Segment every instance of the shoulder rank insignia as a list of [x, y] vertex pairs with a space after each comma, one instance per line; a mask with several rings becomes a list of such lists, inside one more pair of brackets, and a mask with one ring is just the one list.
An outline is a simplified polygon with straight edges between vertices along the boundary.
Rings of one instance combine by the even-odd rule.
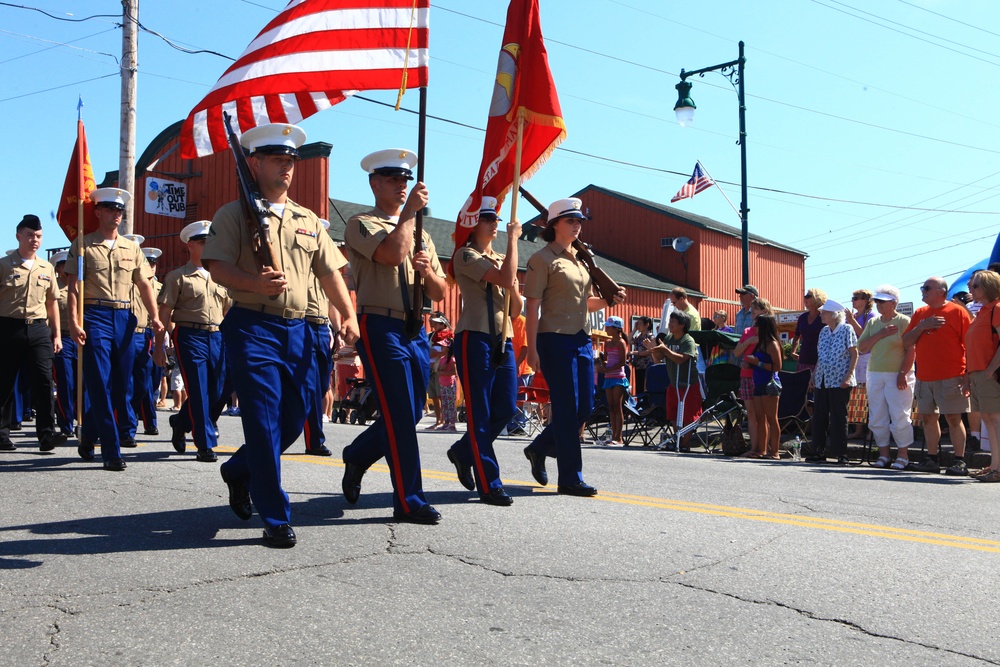
[[471, 250], [464, 250], [463, 253], [463, 262], [470, 262], [476, 260], [476, 253]]

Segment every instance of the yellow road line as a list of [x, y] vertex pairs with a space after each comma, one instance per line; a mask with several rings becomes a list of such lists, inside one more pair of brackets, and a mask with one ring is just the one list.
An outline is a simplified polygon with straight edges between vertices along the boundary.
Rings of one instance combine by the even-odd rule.
[[[954, 535], [833, 519], [775, 512], [680, 500], [602, 491], [591, 500], [732, 518], [808, 528], [821, 530], [971, 550], [1000, 553], [1000, 541]], [[321, 458], [305, 455], [286, 455], [287, 459], [316, 464], [343, 468], [343, 461], [332, 458]], [[455, 473], [423, 469], [421, 473], [423, 477], [436, 480], [455, 481]], [[554, 493], [554, 487], [542, 487], [533, 482], [507, 481], [507, 485], [530, 488], [533, 492]], [[370, 471], [388, 473], [390, 469], [384, 464], [374, 464]], [[235, 449], [219, 447], [219, 451], [235, 451]]]

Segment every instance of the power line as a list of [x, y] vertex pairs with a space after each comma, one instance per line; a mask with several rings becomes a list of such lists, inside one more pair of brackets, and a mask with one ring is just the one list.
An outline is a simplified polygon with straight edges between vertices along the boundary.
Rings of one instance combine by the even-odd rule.
[[980, 49], [952, 40], [904, 24], [843, 3], [838, 0], [827, 0], [833, 3], [861, 13], [882, 21], [905, 28], [921, 34], [930, 36], [936, 39], [952, 44], [958, 45], [999, 59], [1000, 55]]
[[[996, 172], [960, 186], [946, 192], [926, 198], [917, 203], [922, 203], [948, 195], [980, 182], [994, 177], [1000, 175], [1000, 172]], [[867, 219], [857, 223], [841, 228], [841, 231], [870, 223], [892, 214], [888, 212], [874, 218]], [[826, 232], [801, 239], [794, 242], [799, 243], [826, 236]], [[917, 207], [911, 207], [910, 210], [925, 211], [930, 211], [933, 209], [925, 209]]]
[[0, 103], [18, 99], [64, 88], [91, 82], [114, 76], [118, 76], [120, 72], [115, 72], [109, 74], [68, 84], [53, 87], [41, 90], [23, 94], [7, 98], [0, 99]]
[[814, 3], [832, 10], [840, 12], [852, 17], [903, 35], [938, 47], [994, 66], [1000, 66], [1000, 64], [949, 47], [886, 25], [881, 24], [867, 18], [853, 14], [842, 9], [825, 4], [819, 0], [810, 0]]
[[946, 15], [929, 9], [909, 1], [905, 0], [897, 0], [900, 2], [907, 5], [942, 18], [985, 33], [993, 36], [1000, 37], [1000, 33], [990, 31], [978, 26], [955, 19]]
[[[885, 261], [879, 260], [879, 266], [908, 260], [916, 257], [934, 253], [954, 248], [992, 238], [996, 238], [996, 234], [991, 234], [979, 238], [966, 241], [949, 246], [933, 249], [925, 252], [912, 254], [905, 257]], [[840, 271], [811, 277], [812, 280], [854, 272], [859, 270], [873, 268], [874, 265], [861, 265]]]
[[0, 6], [4, 6], [38, 12], [53, 19], [68, 22], [82, 22], [98, 18], [118, 18], [118, 15], [106, 14], [99, 14], [77, 19], [78, 18], [69, 18], [52, 14], [39, 8], [21, 5], [5, 2], [0, 2]]
[[5, 64], [9, 62], [41, 53], [53, 49], [61, 47], [66, 47], [72, 49], [91, 53], [112, 58], [118, 64], [118, 58], [113, 54], [87, 49], [82, 47], [72, 46], [73, 43], [112, 31], [116, 28], [112, 28], [67, 42], [58, 42], [16, 32], [0, 29], [0, 33], [4, 33], [12, 36], [21, 38], [27, 41], [36, 41], [52, 45], [51, 46], [35, 51], [10, 58], [6, 60], [0, 61], [0, 64]]

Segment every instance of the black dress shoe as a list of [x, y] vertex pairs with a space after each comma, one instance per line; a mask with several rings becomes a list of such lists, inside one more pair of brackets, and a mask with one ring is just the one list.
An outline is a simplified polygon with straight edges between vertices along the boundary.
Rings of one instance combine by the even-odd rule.
[[121, 471], [126, 470], [127, 466], [124, 460], [120, 458], [116, 459], [112, 459], [103, 463], [103, 469], [110, 471]]
[[252, 507], [248, 487], [245, 481], [230, 479], [226, 472], [225, 468], [220, 467], [220, 473], [229, 490], [229, 505], [237, 517], [245, 521], [252, 517]]
[[826, 456], [807, 456], [804, 460], [809, 463], [826, 463]]
[[178, 424], [178, 415], [170, 415], [168, 422], [172, 430], [171, 443], [177, 453], [184, 453], [186, 449], [185, 432]]
[[266, 526], [263, 532], [263, 538], [265, 545], [274, 548], [290, 548], [295, 546], [297, 542], [296, 536], [290, 525], [284, 524], [273, 528]]
[[471, 491], [475, 489], [475, 482], [472, 470], [472, 466], [464, 464], [459, 460], [457, 454], [450, 448], [447, 452], [447, 457], [451, 463], [455, 466], [458, 480], [464, 488]]
[[841, 456], [836, 459], [835, 465], [841, 466], [845, 466], [849, 464], [849, 462], [848, 457], [844, 456]]
[[144, 430], [144, 435], [153, 436], [159, 435], [158, 427], [152, 426]]
[[318, 456], [327, 457], [332, 456], [332, 452], [329, 448], [324, 445], [319, 445], [318, 447], [312, 448], [308, 448], [304, 451], [306, 455]]
[[353, 505], [358, 501], [361, 489], [361, 481], [367, 469], [354, 464], [345, 462], [345, 470], [342, 482], [342, 490], [346, 500]]
[[16, 451], [17, 447], [15, 446], [13, 442], [8, 439], [3, 439], [5, 440], [0, 440], [0, 451]]
[[425, 504], [416, 510], [408, 513], [400, 512], [394, 512], [394, 517], [396, 520], [425, 525], [435, 525], [441, 520], [442, 515], [429, 504]]
[[9, 430], [14, 431], [18, 431], [22, 430], [22, 424], [21, 422], [17, 422], [11, 425], [10, 424]]
[[548, 482], [548, 478], [545, 466], [545, 459], [544, 455], [539, 454], [530, 449], [530, 447], [526, 447], [523, 451], [531, 466], [531, 473], [533, 477], [540, 485], [545, 486]]
[[480, 497], [481, 502], [491, 505], [498, 506], [509, 506], [513, 504], [513, 498], [506, 493], [504, 489], [502, 487], [498, 488], [491, 488], [488, 494]]
[[67, 438], [63, 433], [52, 433], [40, 441], [40, 451], [45, 452], [52, 451], [57, 447], [65, 445]]
[[217, 462], [218, 458], [214, 450], [209, 448], [198, 450], [196, 456], [196, 460], [202, 462], [210, 462], [212, 463]]
[[558, 494], [569, 495], [584, 497], [590, 497], [597, 494], [597, 489], [581, 481], [572, 485], [564, 486], [558, 486]]
[[88, 461], [94, 460], [94, 446], [92, 443], [80, 442], [77, 449], [79, 455], [83, 460]]
[[137, 444], [134, 438], [121, 438], [120, 441], [120, 448], [136, 448]]

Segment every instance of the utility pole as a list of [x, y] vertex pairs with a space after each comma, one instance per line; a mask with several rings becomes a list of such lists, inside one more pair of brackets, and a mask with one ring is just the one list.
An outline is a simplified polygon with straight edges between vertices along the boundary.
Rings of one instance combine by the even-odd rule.
[[136, 100], [137, 96], [137, 60], [138, 0], [121, 0], [123, 8], [122, 34], [121, 83], [120, 143], [119, 188], [130, 193], [132, 198], [126, 207], [119, 230], [120, 234], [132, 234], [134, 215], [136, 203], [140, 196], [135, 187]]

